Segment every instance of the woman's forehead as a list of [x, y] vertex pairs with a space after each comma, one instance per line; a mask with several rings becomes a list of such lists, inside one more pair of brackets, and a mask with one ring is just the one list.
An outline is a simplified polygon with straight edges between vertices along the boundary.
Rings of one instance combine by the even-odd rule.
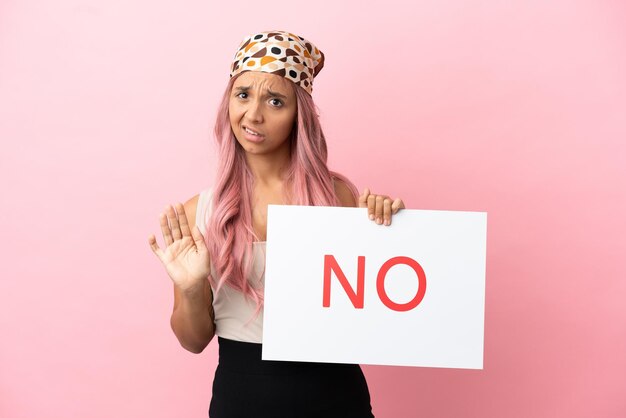
[[253, 88], [267, 89], [268, 88], [275, 91], [288, 91], [289, 87], [286, 83], [290, 83], [290, 81], [279, 75], [258, 71], [244, 71], [237, 79], [234, 85], [235, 87], [246, 86]]

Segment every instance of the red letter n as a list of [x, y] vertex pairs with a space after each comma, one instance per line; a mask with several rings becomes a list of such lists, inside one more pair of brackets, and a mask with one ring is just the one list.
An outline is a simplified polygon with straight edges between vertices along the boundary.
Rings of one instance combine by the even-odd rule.
[[324, 255], [324, 271], [323, 294], [323, 307], [330, 307], [331, 270], [334, 272], [349, 298], [355, 308], [362, 309], [364, 305], [364, 272], [365, 256], [358, 256], [357, 288], [356, 293], [348, 282], [345, 275], [339, 266], [333, 255]]

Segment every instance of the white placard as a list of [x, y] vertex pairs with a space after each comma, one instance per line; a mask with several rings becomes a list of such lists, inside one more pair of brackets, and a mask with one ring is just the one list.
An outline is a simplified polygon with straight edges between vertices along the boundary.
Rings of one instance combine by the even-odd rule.
[[391, 226], [379, 225], [368, 219], [366, 208], [352, 208], [282, 205], [269, 205], [267, 234], [262, 359], [321, 362], [482, 369], [483, 363], [486, 240], [487, 212], [447, 211], [403, 209], [393, 215]]

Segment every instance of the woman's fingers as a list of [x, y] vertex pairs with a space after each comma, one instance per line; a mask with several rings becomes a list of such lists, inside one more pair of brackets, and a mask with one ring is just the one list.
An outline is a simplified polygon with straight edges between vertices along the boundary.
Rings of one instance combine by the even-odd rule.
[[197, 250], [200, 251], [208, 250], [206, 246], [206, 242], [204, 240], [204, 236], [196, 225], [194, 225], [191, 230], [191, 233], [195, 243]]
[[175, 241], [182, 238], [182, 234], [180, 228], [178, 217], [174, 209], [171, 205], [170, 206], [169, 204], [167, 213], [169, 222], [171, 227], [171, 233]]
[[367, 207], [368, 211], [367, 215], [370, 220], [375, 220], [376, 199], [376, 195], [371, 194], [369, 188], [365, 188], [363, 194], [359, 198], [359, 207]]
[[391, 222], [392, 215], [398, 212], [398, 210], [405, 208], [403, 201], [399, 198], [392, 200], [389, 196], [372, 194], [367, 187], [359, 198], [359, 207], [368, 207], [368, 215], [369, 219], [375, 221], [377, 224], [389, 226]]
[[362, 193], [359, 197], [358, 207], [367, 207], [368, 205], [368, 197], [370, 193], [369, 188], [365, 188], [363, 194]]
[[379, 195], [377, 195], [375, 199], [375, 210], [374, 208], [376, 223], [378, 224], [382, 224], [383, 222], [384, 208], [384, 202], [385, 196]]
[[367, 199], [368, 215], [368, 216], [370, 220], [376, 220], [375, 212], [376, 206], [376, 195], [370, 193]]
[[150, 235], [148, 239], [148, 242], [150, 246], [152, 251], [156, 254], [159, 259], [162, 260], [163, 252], [159, 246], [154, 235]]
[[383, 213], [384, 221], [384, 225], [389, 226], [391, 223], [391, 218], [392, 212], [391, 207], [392, 203], [391, 199], [387, 197], [388, 198], [385, 198], [383, 203], [384, 205]]
[[[163, 236], [166, 247], [172, 244], [174, 240], [168, 223], [168, 219], [166, 213], [162, 213], [159, 215], [161, 231]], [[165, 211], [167, 212], [168, 208], [166, 207]]]
[[191, 236], [191, 233], [183, 205], [180, 202], [176, 204], [176, 210], [170, 205], [166, 206], [165, 213], [161, 213], [159, 217], [161, 229], [166, 247], [172, 244], [176, 240], [182, 239], [183, 236]]
[[398, 198], [394, 200], [391, 206], [392, 212], [393, 214], [397, 213], [399, 209], [404, 209], [405, 207], [404, 203], [403, 202], [400, 198]]
[[179, 222], [181, 231], [182, 232], [182, 236], [191, 236], [191, 232], [188, 223], [187, 217], [184, 208], [184, 206], [181, 202], [177, 203], [176, 209], [178, 213]]

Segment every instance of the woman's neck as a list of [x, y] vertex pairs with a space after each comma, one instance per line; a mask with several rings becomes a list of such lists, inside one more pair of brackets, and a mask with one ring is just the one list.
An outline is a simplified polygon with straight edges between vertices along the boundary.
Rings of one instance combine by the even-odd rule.
[[289, 148], [286, 147], [281, 150], [271, 154], [256, 154], [246, 153], [246, 160], [249, 168], [254, 176], [256, 184], [264, 186], [273, 186], [284, 181], [284, 175], [289, 165], [290, 159]]

